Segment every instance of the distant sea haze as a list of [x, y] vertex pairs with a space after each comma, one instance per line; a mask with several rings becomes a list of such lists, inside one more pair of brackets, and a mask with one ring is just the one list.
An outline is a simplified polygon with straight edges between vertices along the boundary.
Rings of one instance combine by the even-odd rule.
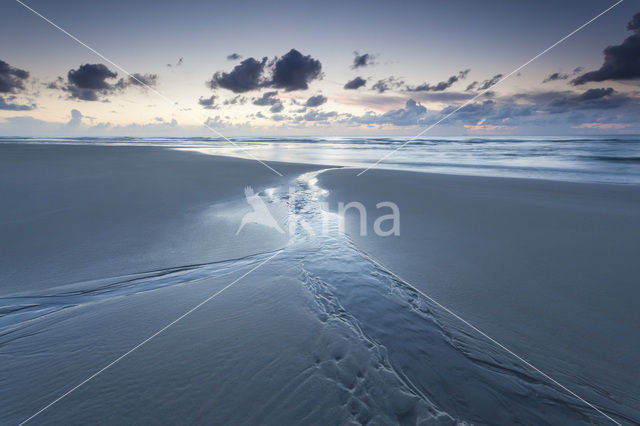
[[640, 184], [640, 136], [602, 136], [598, 137], [487, 137], [423, 138], [417, 139], [395, 151], [407, 141], [407, 137], [298, 137], [233, 138], [234, 145], [219, 138], [134, 138], [130, 137], [112, 138], [0, 138], [0, 143], [18, 141], [23, 143], [44, 144], [78, 144], [154, 146], [194, 150], [213, 155], [223, 155], [247, 158], [247, 152], [263, 161], [280, 161], [366, 168], [390, 152], [396, 151], [375, 167], [382, 168], [451, 174], [516, 177], [568, 181], [601, 182], [627, 184]]

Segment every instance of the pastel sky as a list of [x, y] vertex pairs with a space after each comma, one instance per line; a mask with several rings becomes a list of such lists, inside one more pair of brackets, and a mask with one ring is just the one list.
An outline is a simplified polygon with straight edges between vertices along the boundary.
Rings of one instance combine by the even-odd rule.
[[546, 135], [640, 133], [640, 3], [627, 0], [508, 79], [500, 79], [616, 2], [609, 0], [554, 1], [296, 1], [167, 1], [113, 0], [109, 2], [27, 0], [23, 2], [112, 61], [107, 62], [16, 1], [6, 0], [0, 6], [0, 136], [216, 136], [212, 129], [229, 136], [308, 135], [414, 135], [487, 89], [486, 93], [431, 130], [427, 135]]

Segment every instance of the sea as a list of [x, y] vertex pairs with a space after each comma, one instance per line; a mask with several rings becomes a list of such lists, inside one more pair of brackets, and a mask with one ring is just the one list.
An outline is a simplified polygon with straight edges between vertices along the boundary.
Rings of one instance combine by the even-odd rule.
[[0, 142], [17, 142], [35, 144], [75, 144], [141, 146], [160, 146], [179, 149], [197, 150], [204, 153], [270, 161], [278, 161], [362, 168], [379, 168], [450, 174], [515, 177], [580, 182], [595, 182], [625, 184], [640, 184], [640, 136], [617, 135], [592, 137], [458, 137], [436, 138], [380, 137], [290, 137], [178, 138], [131, 137], [109, 138], [0, 138]]

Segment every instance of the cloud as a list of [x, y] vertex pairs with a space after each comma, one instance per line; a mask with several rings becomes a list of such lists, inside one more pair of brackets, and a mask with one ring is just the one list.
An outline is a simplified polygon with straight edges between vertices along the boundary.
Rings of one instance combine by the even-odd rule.
[[320, 95], [313, 96], [309, 98], [308, 99], [305, 104], [306, 107], [317, 107], [327, 102], [327, 98], [324, 96], [320, 94]]
[[417, 125], [420, 120], [424, 117], [427, 112], [426, 108], [412, 99], [406, 101], [404, 108], [394, 109], [381, 114], [377, 114], [372, 112], [368, 112], [361, 116], [352, 116], [349, 120], [350, 123], [371, 125], [372, 124], [386, 124], [398, 126], [402, 126]]
[[0, 59], [0, 93], [16, 93], [19, 91], [24, 90], [24, 84], [29, 77], [29, 72], [12, 66]]
[[[177, 67], [182, 66], [183, 62], [183, 58], [181, 56], [175, 65]], [[170, 68], [172, 68], [174, 65], [170, 63], [167, 63], [166, 66]]]
[[227, 99], [222, 103], [225, 105], [236, 105], [236, 104], [240, 105], [244, 105], [247, 101], [248, 100], [245, 96], [238, 95], [232, 98], [228, 99]]
[[76, 109], [72, 109], [71, 112], [71, 119], [67, 122], [67, 126], [70, 127], [77, 127], [81, 125], [82, 123], [82, 118], [86, 118], [85, 117], [80, 111]]
[[158, 78], [158, 74], [147, 74], [135, 73], [114, 83], [109, 80], [117, 79], [117, 73], [111, 71], [104, 64], [86, 64], [78, 66], [78, 69], [72, 69], [68, 72], [66, 84], [60, 76], [56, 81], [46, 84], [49, 89], [60, 89], [69, 93], [70, 98], [78, 99], [88, 101], [96, 101], [100, 98], [126, 89], [131, 86], [152, 86], [156, 85]]
[[477, 82], [479, 81], [474, 81], [468, 85], [465, 90], [466, 91], [471, 91], [475, 89], [479, 83]]
[[385, 91], [398, 88], [403, 85], [404, 85], [404, 81], [396, 77], [392, 76], [385, 79], [378, 80], [372, 87], [372, 90], [376, 90], [380, 93], [384, 93]]
[[418, 86], [413, 87], [407, 86], [406, 91], [416, 92], [424, 91], [431, 92], [436, 92], [443, 91], [451, 87], [452, 85], [460, 80], [465, 79], [471, 69], [467, 69], [462, 71], [461, 71], [456, 75], [451, 76], [448, 80], [440, 82], [433, 86], [429, 84], [425, 83]]
[[496, 84], [503, 76], [502, 74], [495, 74], [491, 79], [485, 80], [483, 81], [478, 89], [478, 91], [486, 90]]
[[574, 69], [572, 74], [564, 73], [557, 72], [549, 75], [542, 81], [543, 84], [548, 82], [562, 80], [566, 80], [570, 78], [573, 75], [580, 73], [583, 69], [582, 67], [578, 67]]
[[542, 83], [546, 83], [551, 81], [564, 80], [568, 79], [570, 77], [568, 74], [564, 74], [556, 72], [549, 75], [542, 81]]
[[591, 123], [583, 123], [577, 126], [572, 126], [573, 128], [580, 129], [587, 129], [608, 130], [620, 130], [634, 126], [630, 123], [609, 123], [593, 122]]
[[334, 111], [327, 112], [323, 112], [315, 110], [311, 110], [304, 114], [301, 118], [307, 121], [312, 121], [316, 122], [321, 121], [328, 121], [328, 119], [333, 118], [338, 116], [338, 113]]
[[284, 108], [283, 104], [279, 102], [270, 107], [270, 112], [274, 113], [278, 113], [282, 111]]
[[204, 109], [216, 109], [217, 107], [215, 104], [216, 95], [212, 95], [212, 96], [208, 98], [204, 98], [203, 96], [200, 97], [198, 101], [199, 105], [203, 106]]
[[627, 26], [628, 30], [633, 31], [633, 34], [625, 39], [620, 45], [609, 46], [604, 49], [604, 62], [598, 70], [588, 72], [579, 76], [572, 81], [572, 85], [580, 85], [590, 82], [601, 82], [607, 80], [627, 80], [640, 79], [640, 13], [636, 13]]
[[226, 56], [227, 60], [233, 61], [238, 60], [242, 58], [242, 55], [241, 55], [237, 53], [233, 53]]
[[375, 56], [371, 54], [365, 53], [361, 55], [356, 51], [354, 54], [355, 55], [354, 60], [352, 65], [352, 69], [356, 69], [362, 67], [370, 66], [374, 64], [374, 62]]
[[81, 64], [78, 69], [71, 69], [67, 75], [67, 85], [62, 89], [68, 91], [71, 98], [76, 98], [81, 100], [92, 101], [98, 100], [99, 95], [106, 95], [114, 91], [114, 86], [106, 80], [114, 79], [117, 77], [117, 73], [110, 71], [104, 64]]
[[151, 74], [147, 73], [145, 74], [135, 73], [128, 77], [126, 85], [145, 86], [155, 86], [159, 78], [157, 74]]
[[267, 92], [263, 93], [262, 97], [258, 98], [254, 98], [253, 103], [254, 105], [263, 106], [274, 105], [280, 102], [278, 98], [274, 97], [279, 93], [276, 91], [269, 91], [271, 92]]
[[595, 89], [590, 89], [580, 94], [575, 94], [560, 96], [548, 104], [547, 111], [552, 113], [565, 112], [569, 110], [600, 109], [612, 109], [620, 107], [631, 101], [626, 95], [620, 95], [612, 88], [597, 88]]
[[360, 77], [357, 77], [352, 80], [349, 81], [344, 85], [344, 89], [351, 90], [356, 90], [361, 87], [366, 85], [366, 80]]
[[214, 74], [211, 80], [206, 83], [211, 89], [219, 88], [223, 88], [231, 91], [235, 93], [242, 93], [260, 88], [263, 84], [263, 74], [267, 59], [265, 56], [260, 62], [253, 58], [248, 58], [244, 60], [231, 71], [227, 73], [219, 71]]
[[29, 111], [35, 109], [36, 105], [35, 104], [29, 105], [23, 105], [12, 103], [8, 103], [1, 95], [0, 97], [0, 110], [17, 111]]
[[308, 89], [308, 84], [313, 80], [321, 77], [322, 66], [319, 60], [314, 59], [310, 55], [304, 56], [297, 50], [293, 49], [275, 61], [272, 78], [270, 84], [272, 87], [284, 89], [285, 91], [302, 90]]
[[[211, 80], [207, 81], [207, 86], [213, 89], [220, 88], [228, 89], [235, 93], [242, 93], [266, 87], [281, 89], [287, 91], [306, 90], [310, 82], [322, 76], [321, 71], [322, 67], [320, 61], [313, 58], [309, 55], [305, 56], [295, 49], [291, 49], [288, 53], [267, 63], [267, 57], [263, 57], [261, 61], [251, 58], [247, 58], [229, 72], [218, 71], [213, 76]], [[271, 72], [270, 76], [265, 75], [267, 70]]]

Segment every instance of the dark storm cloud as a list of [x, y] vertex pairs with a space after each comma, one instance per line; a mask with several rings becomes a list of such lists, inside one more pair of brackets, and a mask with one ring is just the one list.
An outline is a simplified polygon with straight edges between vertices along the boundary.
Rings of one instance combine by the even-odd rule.
[[0, 97], [0, 110], [17, 111], [29, 111], [34, 109], [35, 105], [34, 104], [30, 105], [22, 105], [9, 102], [7, 102], [1, 95]]
[[[228, 89], [235, 93], [241, 93], [267, 87], [282, 89], [286, 91], [303, 90], [308, 89], [308, 84], [315, 79], [320, 78], [322, 66], [319, 60], [313, 58], [309, 55], [305, 56], [295, 49], [291, 50], [280, 58], [276, 57], [268, 65], [266, 56], [260, 61], [253, 58], [247, 58], [229, 72], [217, 71], [207, 84], [211, 89], [221, 88]], [[272, 72], [269, 77], [265, 76], [267, 69]]]
[[280, 102], [279, 99], [275, 98], [275, 96], [279, 93], [276, 91], [271, 91], [269, 92], [265, 92], [260, 98], [256, 98], [253, 100], [253, 104], [256, 105], [261, 106], [265, 106], [274, 105]]
[[327, 98], [325, 96], [321, 95], [311, 96], [306, 102], [305, 105], [307, 107], [317, 107], [327, 102]]
[[403, 85], [404, 85], [404, 81], [396, 77], [392, 76], [385, 79], [378, 80], [372, 87], [372, 90], [376, 90], [380, 93], [384, 93], [384, 92], [389, 90], [398, 88]]
[[16, 93], [19, 91], [24, 90], [24, 84], [29, 77], [29, 72], [12, 66], [0, 59], [0, 93]]
[[227, 60], [233, 61], [238, 60], [242, 58], [242, 55], [241, 55], [237, 53], [233, 53], [226, 56]]
[[272, 87], [284, 89], [285, 91], [302, 90], [306, 90], [309, 83], [313, 80], [321, 77], [322, 66], [320, 61], [311, 57], [310, 55], [304, 56], [297, 50], [293, 49], [275, 61], [272, 78], [270, 84]]
[[344, 89], [351, 90], [355, 90], [361, 87], [366, 85], [366, 80], [360, 77], [357, 77], [352, 80], [351, 80], [344, 85]]
[[374, 64], [374, 62], [375, 56], [371, 54], [367, 53], [360, 55], [357, 51], [353, 53], [355, 54], [354, 60], [352, 65], [352, 69], [369, 66]]
[[640, 79], [640, 13], [636, 13], [627, 26], [627, 29], [634, 32], [619, 45], [609, 46], [604, 49], [604, 62], [598, 70], [588, 72], [578, 77], [572, 81], [572, 85], [580, 85], [589, 82], [601, 82], [607, 80], [627, 80]]
[[227, 73], [219, 71], [215, 73], [211, 80], [206, 83], [211, 89], [222, 88], [230, 90], [235, 93], [242, 93], [260, 88], [263, 84], [263, 74], [267, 59], [265, 56], [260, 62], [253, 58], [248, 58], [244, 60], [231, 71]]
[[206, 109], [216, 109], [217, 107], [215, 104], [215, 100], [216, 96], [212, 95], [211, 97], [207, 98], [205, 98], [201, 96], [198, 101], [198, 103]]
[[443, 91], [451, 87], [452, 85], [460, 80], [465, 79], [471, 69], [467, 69], [459, 72], [457, 75], [450, 76], [448, 80], [440, 82], [433, 86], [429, 84], [425, 83], [415, 87], [407, 86], [406, 91], [418, 92], [422, 91], [431, 92], [436, 92]]

